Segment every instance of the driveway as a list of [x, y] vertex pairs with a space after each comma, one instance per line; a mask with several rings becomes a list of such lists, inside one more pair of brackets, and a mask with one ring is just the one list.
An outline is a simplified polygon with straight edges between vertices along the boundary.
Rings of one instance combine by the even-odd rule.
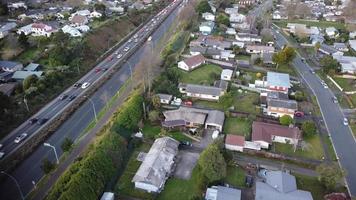
[[188, 180], [191, 178], [192, 172], [196, 164], [199, 157], [199, 153], [191, 152], [190, 152], [187, 150], [180, 150], [177, 156], [177, 161], [178, 163], [174, 172], [174, 177], [181, 179]]

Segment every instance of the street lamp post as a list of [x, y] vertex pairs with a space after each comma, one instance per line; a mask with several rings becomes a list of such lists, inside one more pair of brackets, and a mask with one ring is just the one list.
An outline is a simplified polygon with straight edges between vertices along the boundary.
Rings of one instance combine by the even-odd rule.
[[56, 150], [56, 148], [52, 145], [48, 143], [44, 143], [44, 146], [51, 147], [54, 151], [57, 163], [58, 165], [59, 163], [59, 161], [58, 156]]
[[4, 171], [1, 171], [1, 174], [4, 174], [10, 178], [14, 181], [18, 189], [22, 200], [26, 199], [25, 198], [19, 185], [17, 180], [13, 176], [9, 174]]
[[91, 98], [87, 96], [84, 96], [84, 98], [87, 98], [90, 102], [92, 105], [93, 110], [95, 118], [95, 121], [98, 122], [97, 115], [94, 102], [93, 102]]

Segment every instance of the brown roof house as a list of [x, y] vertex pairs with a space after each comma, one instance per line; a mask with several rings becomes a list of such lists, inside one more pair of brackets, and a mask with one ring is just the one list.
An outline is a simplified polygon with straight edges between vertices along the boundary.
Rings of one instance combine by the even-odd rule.
[[179, 68], [186, 71], [190, 71], [196, 68], [205, 63], [205, 57], [203, 55], [199, 54], [198, 55], [192, 56], [182, 61], [178, 62], [178, 68]]
[[80, 15], [77, 15], [73, 16], [71, 20], [70, 20], [72, 25], [75, 26], [80, 26], [84, 25], [88, 23], [88, 18], [85, 16]]
[[236, 151], [244, 152], [243, 151], [243, 149], [245, 145], [245, 140], [244, 136], [235, 135], [229, 134], [228, 133], [225, 139], [225, 148], [229, 150]]
[[271, 124], [267, 123], [254, 121], [252, 125], [252, 142], [257, 143], [261, 145], [261, 148], [268, 149], [270, 144], [271, 146], [272, 142], [275, 142], [295, 145], [298, 145], [302, 138], [302, 134], [299, 128], [295, 127], [291, 127], [283, 126], [275, 124]]

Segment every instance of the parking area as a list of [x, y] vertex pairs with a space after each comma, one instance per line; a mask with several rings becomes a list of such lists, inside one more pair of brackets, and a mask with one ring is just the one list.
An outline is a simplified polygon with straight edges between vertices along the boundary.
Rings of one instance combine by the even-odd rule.
[[191, 178], [192, 173], [193, 169], [195, 166], [199, 157], [199, 153], [186, 151], [187, 150], [182, 150], [178, 153], [177, 158], [177, 163], [178, 163], [174, 172], [174, 177], [181, 179], [188, 180]]

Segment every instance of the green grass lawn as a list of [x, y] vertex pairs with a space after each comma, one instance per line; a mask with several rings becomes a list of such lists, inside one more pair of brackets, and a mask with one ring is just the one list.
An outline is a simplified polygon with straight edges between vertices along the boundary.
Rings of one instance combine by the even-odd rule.
[[292, 65], [286, 64], [281, 64], [283, 65], [279, 65], [277, 69], [275, 68], [271, 70], [274, 71], [282, 73], [286, 73], [292, 76], [297, 76], [297, 73]]
[[[161, 130], [161, 128], [160, 126], [156, 126], [151, 124], [147, 122], [146, 122], [142, 130], [144, 137], [150, 139], [155, 139], [155, 136], [159, 134]], [[188, 137], [183, 134], [179, 131], [170, 131], [172, 132], [168, 132], [168, 136], [169, 136], [179, 141], [192, 141], [191, 138]]]
[[220, 80], [220, 75], [222, 70], [219, 66], [210, 64], [206, 64], [190, 72], [183, 72], [182, 70], [181, 82], [184, 83], [196, 84], [207, 85], [212, 85], [216, 80]]
[[227, 175], [224, 181], [226, 183], [234, 187], [241, 188], [245, 188], [245, 177], [246, 173], [245, 172], [242, 168], [229, 165], [228, 167], [227, 165]]
[[345, 90], [343, 91], [352, 91], [356, 90], [355, 83], [355, 81], [351, 79], [342, 78], [338, 77], [333, 77], [333, 78], [339, 85], [341, 87]]
[[140, 151], [147, 152], [149, 151], [151, 145], [146, 143], [143, 143], [132, 154], [126, 167], [124, 172], [120, 178], [115, 188], [116, 193], [119, 194], [120, 197], [125, 196], [135, 197], [138, 198], [150, 200], [155, 198], [150, 194], [136, 189], [135, 189], [134, 185], [131, 181], [138, 169], [141, 164], [142, 163], [136, 160], [136, 159]]
[[247, 138], [249, 138], [251, 131], [251, 126], [252, 124], [250, 120], [249, 119], [237, 117], [235, 118], [230, 117], [230, 118], [225, 119], [224, 129], [224, 133], [228, 134], [232, 134], [244, 136]]
[[26, 50], [21, 53], [16, 59], [18, 61], [22, 63], [24, 63], [33, 62], [36, 58], [40, 52], [38, 51], [41, 51], [37, 48], [30, 48]]
[[299, 19], [294, 19], [296, 20], [274, 20], [273, 23], [274, 23], [278, 26], [282, 27], [286, 27], [288, 23], [296, 23], [305, 24], [308, 26], [314, 26], [322, 28], [332, 27], [331, 26], [336, 28], [339, 29], [346, 29], [345, 25], [346, 24], [337, 22], [319, 21], [311, 21]]
[[246, 55], [236, 55], [235, 59], [239, 60], [243, 60], [248, 61], [250, 60], [250, 56]]
[[336, 155], [336, 154], [332, 145], [331, 141], [329, 137], [325, 135], [322, 136], [323, 141], [327, 144], [328, 148], [328, 150], [330, 157], [333, 161], [336, 161], [337, 160]]
[[322, 145], [320, 139], [321, 138], [317, 135], [314, 136], [309, 138], [307, 138], [303, 140], [307, 143], [307, 147], [303, 150], [299, 148], [298, 148], [296, 152], [294, 152], [294, 150], [293, 146], [289, 144], [275, 143], [274, 143], [272, 148], [275, 152], [280, 153], [286, 154], [286, 155], [302, 157], [313, 159], [321, 160], [324, 155]]
[[201, 197], [203, 191], [201, 188], [201, 183], [202, 179], [198, 177], [200, 176], [198, 167], [195, 167], [192, 173], [192, 176], [190, 180], [181, 180], [183, 179], [172, 178], [168, 179], [165, 185], [164, 189], [159, 195], [157, 199], [158, 200], [187, 200], [191, 199], [196, 196]]

